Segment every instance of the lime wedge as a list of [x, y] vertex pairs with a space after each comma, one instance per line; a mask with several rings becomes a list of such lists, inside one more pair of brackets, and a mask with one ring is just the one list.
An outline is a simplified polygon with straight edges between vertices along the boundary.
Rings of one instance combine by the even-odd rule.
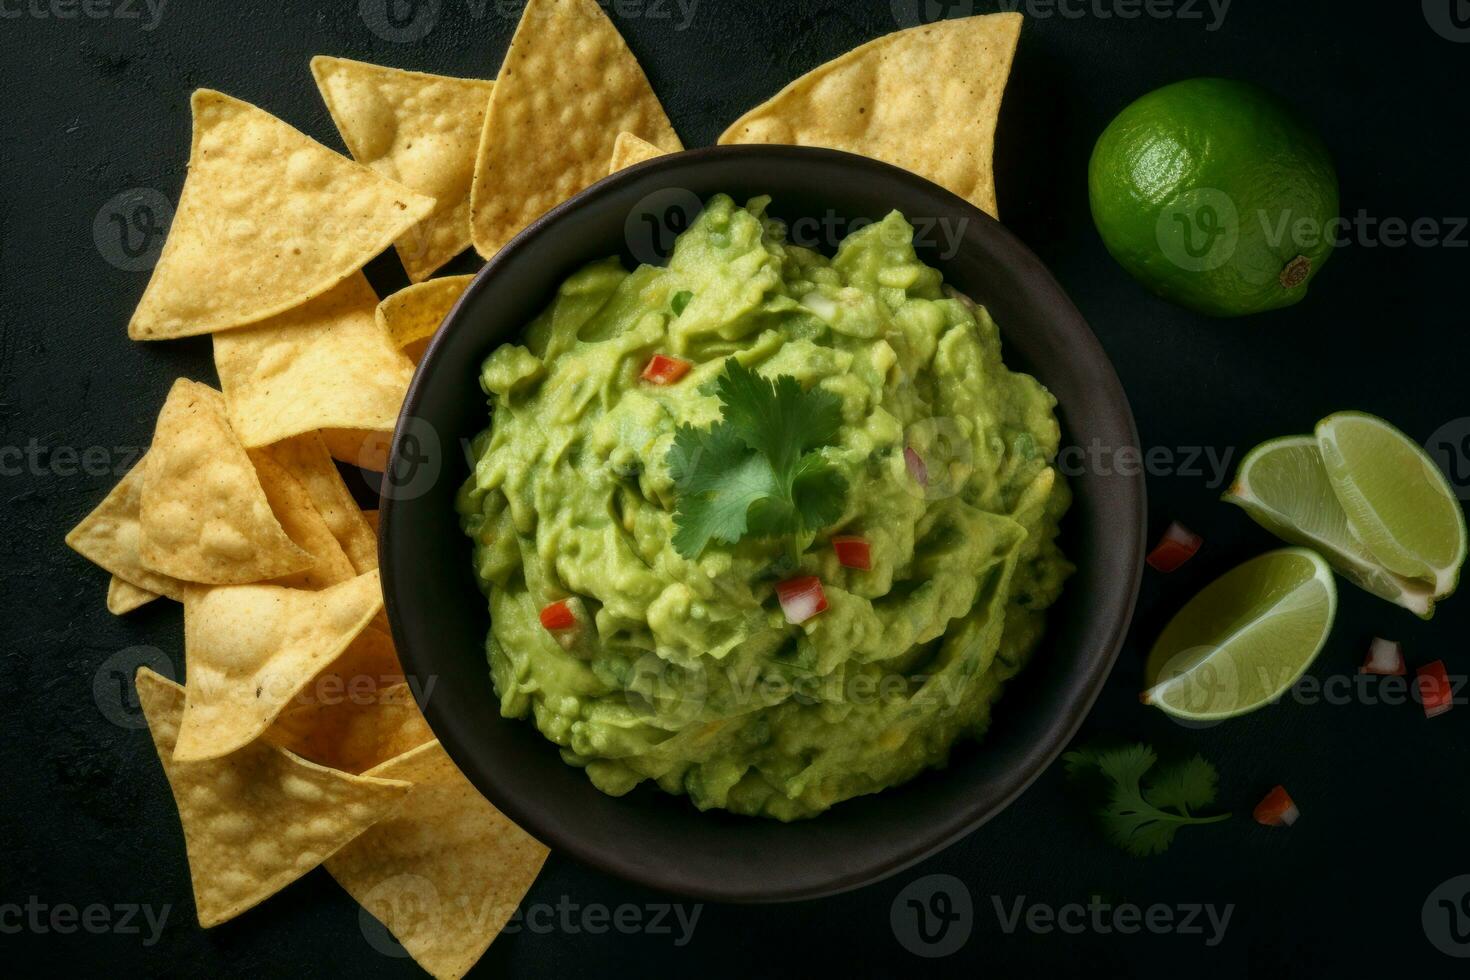
[[1434, 597], [1427, 584], [1399, 576], [1382, 566], [1352, 532], [1326, 472], [1316, 438], [1309, 436], [1292, 436], [1264, 442], [1244, 457], [1232, 485], [1221, 499], [1244, 509], [1255, 521], [1285, 541], [1317, 550], [1344, 577], [1371, 593], [1403, 607], [1426, 619], [1432, 617]]
[[1320, 556], [1306, 548], [1287, 548], [1263, 554], [1233, 569], [1201, 591], [1168, 624], [1152, 649], [1146, 667], [1147, 690], [1139, 697], [1175, 717], [1195, 721], [1218, 720], [1250, 712], [1274, 701], [1302, 675], [1324, 645], [1335, 616], [1337, 597], [1332, 570]]
[[1381, 418], [1358, 412], [1340, 412], [1323, 419], [1314, 430], [1334, 492], [1346, 513], [1351, 531], [1383, 566], [1398, 575], [1427, 582], [1435, 598], [1454, 592], [1468, 545], [1464, 513], [1444, 475], [1417, 444]]

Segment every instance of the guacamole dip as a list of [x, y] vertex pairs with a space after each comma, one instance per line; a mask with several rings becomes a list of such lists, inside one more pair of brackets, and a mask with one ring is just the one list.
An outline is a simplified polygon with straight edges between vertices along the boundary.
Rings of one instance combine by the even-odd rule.
[[[519, 344], [499, 347], [484, 363], [479, 381], [490, 402], [490, 427], [472, 442], [474, 469], [457, 502], [493, 619], [486, 652], [504, 716], [529, 718], [603, 792], [622, 795], [645, 779], [698, 805], [788, 820], [815, 815], [843, 799], [881, 790], [945, 762], [956, 739], [982, 736], [1003, 683], [1023, 666], [1070, 569], [1053, 541], [1069, 495], [1051, 464], [1060, 440], [1053, 398], [1039, 382], [1004, 366], [995, 323], [915, 257], [911, 225], [897, 211], [848, 235], [833, 258], [790, 244], [759, 198], [743, 208], [717, 195], [679, 240], [667, 266], [625, 270], [615, 258], [596, 262], [571, 275]], [[791, 493], [761, 490], [774, 473], [795, 473]], [[712, 536], [680, 534], [698, 516]]]

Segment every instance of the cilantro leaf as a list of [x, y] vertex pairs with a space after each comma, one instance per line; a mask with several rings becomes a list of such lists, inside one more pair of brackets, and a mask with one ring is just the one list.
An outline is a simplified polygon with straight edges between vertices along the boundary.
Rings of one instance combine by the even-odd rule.
[[1188, 816], [1192, 810], [1208, 806], [1214, 801], [1218, 783], [1218, 775], [1215, 767], [1201, 756], [1197, 755], [1175, 766], [1164, 768], [1151, 780], [1151, 784], [1145, 790], [1145, 798], [1154, 806], [1160, 808], [1173, 808]]
[[773, 383], [731, 358], [717, 382], [717, 392], [723, 407], [724, 420], [752, 450], [764, 454], [778, 474], [789, 472], [806, 450], [829, 443], [835, 436], [841, 421], [841, 403], [837, 396], [820, 388], [805, 391], [794, 377], [782, 375]]
[[681, 425], [666, 458], [676, 489], [675, 533], [671, 542], [682, 557], [696, 558], [712, 539], [733, 544], [748, 535], [768, 537], [809, 534], [836, 521], [843, 513], [847, 484], [841, 473], [814, 449], [834, 439], [841, 421], [840, 399], [820, 389], [805, 391], [793, 377], [781, 376], [773, 383], [730, 358], [716, 384], [723, 418], [708, 430]]
[[748, 451], [732, 431], [722, 425], [703, 430], [681, 425], [667, 457], [679, 493], [673, 541], [676, 551], [686, 557], [696, 557], [712, 538], [735, 544], [747, 531], [747, 516], [753, 505], [774, 495], [778, 490], [773, 472], [765, 458]]
[[693, 292], [686, 290], [682, 290], [674, 295], [671, 302], [671, 309], [676, 317], [681, 315], [693, 297]]
[[1078, 780], [1095, 771], [1103, 776], [1108, 787], [1106, 802], [1098, 812], [1109, 840], [1133, 855], [1144, 856], [1160, 853], [1169, 848], [1180, 826], [1213, 823], [1228, 819], [1229, 813], [1204, 817], [1194, 816], [1190, 810], [1209, 806], [1215, 800], [1218, 778], [1215, 768], [1201, 757], [1155, 769], [1158, 759], [1152, 748], [1142, 744], [1113, 749], [1071, 751], [1064, 756], [1068, 776]]

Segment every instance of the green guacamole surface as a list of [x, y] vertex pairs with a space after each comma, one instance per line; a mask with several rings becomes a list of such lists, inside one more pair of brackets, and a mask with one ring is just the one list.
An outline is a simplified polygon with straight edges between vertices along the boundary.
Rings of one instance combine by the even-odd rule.
[[[915, 256], [912, 227], [898, 212], [847, 236], [833, 258], [790, 244], [759, 198], [743, 208], [717, 195], [679, 240], [667, 266], [625, 270], [615, 258], [593, 263], [571, 276], [518, 344], [499, 347], [485, 360], [479, 381], [490, 403], [490, 427], [472, 442], [473, 471], [456, 503], [492, 613], [487, 657], [504, 716], [529, 719], [606, 793], [623, 794], [645, 779], [698, 805], [787, 820], [812, 816], [844, 799], [881, 790], [945, 763], [956, 740], [982, 736], [1005, 680], [1022, 668], [1070, 569], [1053, 541], [1069, 494], [1052, 465], [1060, 440], [1052, 395], [1032, 377], [1006, 369], [995, 324]], [[677, 492], [665, 458], [678, 425], [709, 426], [721, 418], [713, 382], [730, 356], [770, 379], [786, 375], [839, 396], [843, 420], [834, 442], [819, 451], [849, 485], [841, 519], [805, 540], [747, 537], [732, 545], [715, 541], [691, 561], [671, 547]], [[828, 607], [798, 625], [786, 621], [774, 586], [801, 574], [820, 577]], [[569, 596], [579, 600], [587, 621], [568, 650], [540, 623], [541, 608]], [[870, 544], [871, 570], [843, 567], [830, 541], [833, 535], [859, 535]], [[691, 361], [689, 374], [664, 386], [639, 377], [655, 353]]]

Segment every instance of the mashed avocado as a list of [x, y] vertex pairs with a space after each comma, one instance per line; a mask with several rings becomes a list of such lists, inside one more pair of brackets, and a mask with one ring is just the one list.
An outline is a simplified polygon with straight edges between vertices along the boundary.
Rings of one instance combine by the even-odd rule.
[[[485, 360], [480, 380], [491, 406], [491, 426], [473, 441], [474, 470], [457, 503], [491, 611], [488, 662], [505, 717], [527, 717], [605, 792], [620, 795], [646, 779], [709, 807], [788, 820], [816, 815], [840, 800], [892, 786], [944, 762], [957, 738], [982, 736], [1003, 683], [1024, 664], [1070, 569], [1053, 541], [1070, 496], [1051, 465], [1060, 441], [1052, 395], [1034, 379], [1004, 367], [995, 323], [915, 257], [912, 228], [899, 212], [849, 235], [832, 259], [790, 244], [759, 198], [744, 209], [717, 195], [679, 241], [666, 268], [643, 265], [630, 273], [610, 258], [571, 275], [519, 344], [501, 346]], [[714, 382], [731, 356], [768, 380], [786, 376], [840, 398], [841, 423], [819, 454], [846, 482], [839, 518], [812, 534], [713, 541], [691, 560], [671, 546], [679, 494], [667, 458], [678, 425], [713, 426], [722, 418]], [[819, 580], [826, 607], [798, 623], [790, 622], [775, 586], [808, 575]], [[837, 538], [862, 540], [871, 568], [838, 557]], [[649, 371], [655, 356], [690, 368], [680, 377]]]

